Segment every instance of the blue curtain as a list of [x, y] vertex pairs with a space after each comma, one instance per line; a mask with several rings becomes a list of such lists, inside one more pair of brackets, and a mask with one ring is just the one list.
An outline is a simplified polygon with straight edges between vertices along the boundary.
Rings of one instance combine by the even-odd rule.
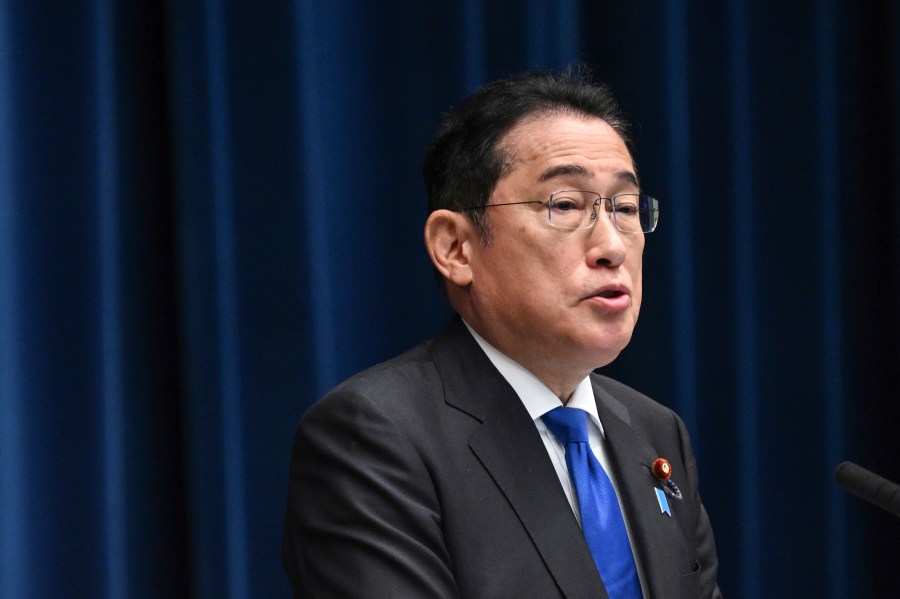
[[900, 588], [898, 522], [834, 488], [830, 472], [846, 458], [900, 481], [900, 341], [900, 209], [900, 8], [890, 0], [691, 3], [677, 0], [624, 3], [582, 0], [353, 1], [276, 0], [262, 4], [209, 0], [59, 2], [0, 0], [0, 597], [288, 597], [279, 557], [289, 449], [295, 425], [309, 404], [344, 377], [438, 333], [451, 314], [438, 293], [420, 240], [426, 205], [419, 173], [423, 151], [441, 114], [482, 82], [529, 68], [557, 68], [582, 60], [613, 87], [635, 124], [636, 157], [646, 189], [662, 199], [661, 229], [647, 240], [644, 309], [633, 343], [607, 371], [683, 414], [699, 454], [703, 494], [718, 537], [722, 588], [728, 597], [882, 597]]

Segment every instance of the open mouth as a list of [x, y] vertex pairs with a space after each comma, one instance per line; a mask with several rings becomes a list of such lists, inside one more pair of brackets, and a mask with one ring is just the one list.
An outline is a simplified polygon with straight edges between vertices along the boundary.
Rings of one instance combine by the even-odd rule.
[[597, 296], [606, 299], [613, 299], [618, 298], [626, 294], [619, 290], [603, 290]]

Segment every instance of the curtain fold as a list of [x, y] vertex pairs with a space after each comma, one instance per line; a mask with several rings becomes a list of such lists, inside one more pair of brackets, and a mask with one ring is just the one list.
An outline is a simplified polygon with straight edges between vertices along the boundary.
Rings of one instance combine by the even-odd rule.
[[306, 408], [341, 379], [439, 333], [451, 313], [438, 292], [421, 240], [426, 211], [420, 172], [423, 153], [441, 114], [486, 80], [532, 68], [561, 68], [581, 60], [613, 88], [634, 123], [635, 154], [644, 188], [661, 199], [661, 228], [646, 240], [644, 306], [632, 345], [605, 371], [675, 409], [684, 417], [697, 450], [704, 498], [716, 531], [726, 596], [880, 597], [898, 587], [896, 521], [835, 489], [830, 471], [847, 458], [898, 481], [900, 354], [900, 263], [895, 232], [900, 218], [900, 9], [888, 1], [808, 0], [787, 5], [736, 0], [702, 7], [682, 0], [635, 3], [576, 0], [391, 2], [280, 0], [261, 6], [214, 0], [126, 3], [118, 0], [60, 3], [0, 1], [0, 597], [277, 597], [290, 595], [280, 564], [280, 539], [292, 432]]

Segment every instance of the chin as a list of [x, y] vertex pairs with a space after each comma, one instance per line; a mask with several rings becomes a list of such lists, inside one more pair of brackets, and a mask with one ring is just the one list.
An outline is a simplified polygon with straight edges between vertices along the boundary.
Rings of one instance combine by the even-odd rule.
[[630, 333], [626, 336], [619, 337], [614, 340], [606, 336], [597, 343], [592, 345], [588, 351], [594, 356], [592, 363], [597, 364], [592, 368], [599, 368], [607, 365], [613, 362], [627, 346], [631, 338]]
[[597, 360], [596, 366], [593, 367], [593, 369], [601, 368], [606, 366], [610, 364], [616, 360], [621, 352], [621, 350], [618, 351], [605, 353], [601, 358]]

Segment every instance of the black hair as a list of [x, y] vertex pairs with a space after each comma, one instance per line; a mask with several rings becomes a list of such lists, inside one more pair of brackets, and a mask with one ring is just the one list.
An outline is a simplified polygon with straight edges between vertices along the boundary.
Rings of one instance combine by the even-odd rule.
[[448, 114], [436, 132], [427, 151], [423, 168], [423, 175], [428, 198], [428, 213], [441, 209], [466, 212], [479, 228], [483, 243], [489, 243], [489, 229], [485, 210], [477, 209], [486, 205], [498, 181], [515, 167], [514, 158], [502, 149], [501, 142], [514, 127], [528, 117], [558, 113], [601, 118], [608, 124], [629, 144], [628, 125], [608, 86], [592, 82], [586, 67], [574, 66], [560, 73], [533, 71], [487, 84], [477, 90], [456, 109]]

